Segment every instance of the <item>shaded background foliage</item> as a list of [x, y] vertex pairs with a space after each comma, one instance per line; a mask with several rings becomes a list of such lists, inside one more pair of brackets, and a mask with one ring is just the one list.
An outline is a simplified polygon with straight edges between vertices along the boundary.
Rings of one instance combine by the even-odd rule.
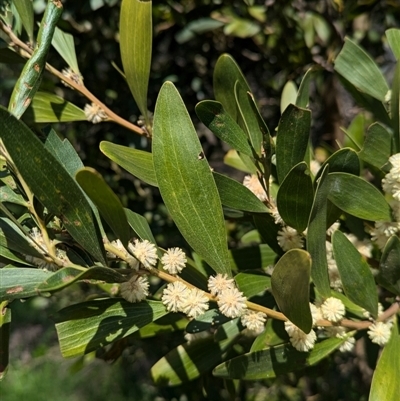
[[[373, 0], [258, 1], [188, 0], [184, 1], [154, 1], [154, 38], [152, 66], [149, 89], [149, 108], [154, 107], [158, 91], [165, 80], [172, 80], [179, 90], [197, 128], [208, 159], [216, 168], [225, 169], [220, 162], [224, 153], [221, 143], [200, 124], [194, 112], [194, 107], [199, 100], [212, 98], [212, 73], [217, 57], [226, 52], [232, 55], [243, 70], [271, 130], [277, 125], [280, 115], [280, 98], [283, 86], [289, 79], [299, 83], [303, 74], [313, 64], [322, 66], [312, 92], [313, 128], [314, 145], [336, 147], [335, 140], [343, 138], [339, 126], [348, 126], [353, 117], [360, 112], [332, 74], [332, 60], [341, 48], [345, 35], [354, 38], [374, 57], [390, 80], [395, 61], [383, 39], [386, 28], [400, 27], [400, 6], [397, 1]], [[28, 308], [15, 308], [25, 325], [13, 329], [15, 339], [12, 349], [12, 360], [27, 361], [28, 369], [22, 365], [2, 383], [4, 400], [26, 397], [30, 385], [37, 393], [39, 381], [50, 385], [41, 390], [49, 394], [54, 390], [52, 365], [58, 373], [62, 393], [71, 393], [76, 397], [102, 400], [111, 395], [116, 399], [154, 399], [157, 395], [166, 399], [178, 399], [184, 394], [190, 399], [229, 399], [229, 387], [225, 389], [221, 381], [210, 376], [174, 389], [156, 389], [147, 374], [148, 368], [172, 346], [181, 343], [182, 332], [167, 335], [163, 338], [140, 340], [134, 337], [125, 340], [130, 346], [110, 369], [99, 363], [87, 365], [88, 358], [58, 366], [57, 351], [44, 346], [56, 337], [47, 316], [66, 305], [74, 299], [90, 295], [88, 287], [75, 285], [68, 293], [57, 294], [51, 302], [30, 300]], [[60, 28], [74, 35], [80, 70], [88, 88], [118, 114], [135, 123], [140, 116], [125, 80], [113, 65], [121, 66], [118, 41], [119, 0], [72, 1], [66, 0]], [[148, 141], [111, 122], [93, 125], [87, 121], [55, 126], [56, 131], [70, 140], [86, 165], [96, 167], [112, 187], [126, 206], [148, 217], [159, 242], [164, 246], [177, 245], [178, 236], [156, 192], [140, 183], [100, 153], [98, 144], [103, 140], [144, 149], [149, 147]], [[254, 400], [264, 396], [272, 400], [361, 400], [367, 397], [370, 378], [378, 352], [378, 346], [360, 343], [356, 351], [357, 356], [337, 355], [312, 368], [282, 377], [273, 382], [252, 383], [241, 388], [242, 399]], [[1, 64], [1, 104], [6, 105], [22, 65]], [[85, 100], [46, 73], [41, 88], [58, 94], [84, 108]], [[97, 354], [101, 358], [111, 360], [125, 349], [126, 343], [117, 343], [107, 354]], [[53, 49], [48, 60], [60, 70], [66, 66]], [[45, 2], [36, 0], [34, 4], [37, 18], [41, 16]], [[235, 241], [236, 232], [244, 229], [232, 226], [231, 239]], [[244, 338], [240, 346], [248, 349], [250, 343]], [[98, 391], [98, 381], [105, 383], [102, 392]], [[29, 385], [27, 377], [40, 377]], [[34, 358], [46, 354], [46, 360]], [[67, 372], [80, 372], [73, 376]]]

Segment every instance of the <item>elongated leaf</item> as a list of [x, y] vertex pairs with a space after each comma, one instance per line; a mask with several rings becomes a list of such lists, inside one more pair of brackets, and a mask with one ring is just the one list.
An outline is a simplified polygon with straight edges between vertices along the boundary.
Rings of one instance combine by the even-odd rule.
[[249, 174], [255, 174], [257, 173], [257, 169], [255, 165], [249, 166], [243, 162], [242, 158], [239, 155], [236, 150], [232, 149], [230, 149], [226, 154], [224, 157], [224, 164]]
[[283, 252], [277, 241], [278, 232], [281, 228], [281, 226], [275, 223], [274, 218], [269, 214], [261, 214], [259, 215], [254, 215], [253, 217], [254, 223], [262, 239], [262, 242], [267, 244], [277, 255], [281, 255]]
[[26, 207], [27, 203], [23, 197], [12, 190], [10, 187], [6, 186], [2, 186], [1, 188], [0, 186], [0, 202], [7, 202], [21, 205]]
[[258, 351], [248, 353], [232, 359], [216, 367], [213, 372], [214, 376], [225, 378], [247, 380], [257, 380], [277, 377], [282, 374], [288, 373], [314, 365], [337, 349], [346, 339], [330, 338], [317, 344], [309, 353], [300, 352], [286, 344], [284, 344]]
[[106, 264], [103, 245], [94, 220], [91, 208], [81, 190], [75, 181], [52, 154], [47, 150], [36, 136], [21, 122], [7, 112], [4, 108], [0, 107], [0, 135], [6, 148], [19, 171], [28, 185], [39, 200], [50, 212], [60, 217], [64, 225], [74, 239], [98, 260]]
[[246, 134], [233, 119], [224, 109], [221, 103], [209, 100], [205, 100], [197, 104], [195, 109], [198, 117], [216, 136], [231, 146], [232, 148], [249, 156], [253, 156], [253, 152]]
[[381, 169], [387, 162], [392, 153], [392, 135], [384, 126], [379, 123], [375, 123], [369, 127], [364, 142], [363, 147], [359, 153], [359, 157], [364, 161], [375, 167]]
[[62, 13], [63, 7], [61, 1], [48, 0], [44, 15], [40, 24], [39, 30], [36, 42], [36, 46], [30, 58], [26, 63], [12, 93], [9, 104], [9, 110], [19, 119], [23, 114], [31, 102], [35, 94], [39, 87], [46, 62], [47, 55], [49, 50], [55, 27]]
[[147, 240], [156, 245], [156, 241], [152, 233], [149, 225], [146, 218], [130, 210], [125, 208], [126, 216], [129, 224], [133, 230], [141, 240]]
[[294, 228], [300, 232], [304, 231], [307, 226], [313, 202], [314, 194], [312, 181], [308, 167], [306, 162], [301, 162], [292, 168], [283, 181], [279, 188], [277, 196], [277, 205], [280, 215], [286, 224]]
[[280, 111], [282, 115], [283, 113], [290, 104], [294, 104], [296, 103], [297, 93], [297, 85], [292, 81], [288, 81], [284, 86], [282, 91], [280, 103]]
[[261, 271], [249, 271], [245, 272], [242, 272], [236, 275], [235, 278], [236, 283], [240, 291], [248, 298], [250, 298], [262, 292], [271, 287], [271, 278]]
[[70, 102], [54, 94], [37, 91], [30, 106], [27, 110], [24, 116], [24, 121], [39, 123], [50, 123], [76, 121], [84, 121], [86, 118], [84, 111]]
[[389, 205], [379, 190], [370, 183], [359, 177], [346, 173], [330, 173], [328, 178], [329, 184], [329, 190], [328, 199], [342, 210], [356, 217], [367, 220], [375, 221], [380, 220], [387, 221], [391, 221], [391, 210]]
[[351, 301], [367, 310], [376, 318], [378, 311], [378, 298], [374, 278], [368, 265], [354, 246], [341, 231], [338, 230], [333, 233], [332, 240], [333, 250], [334, 256], [339, 272], [343, 287], [344, 292]]
[[380, 101], [383, 102], [389, 89], [386, 80], [376, 64], [370, 56], [357, 44], [348, 38], [346, 38], [345, 43], [341, 51], [335, 60], [335, 70], [358, 89]]
[[218, 191], [222, 205], [235, 209], [256, 213], [265, 213], [270, 211], [248, 188], [236, 181], [219, 173], [213, 172], [213, 176], [218, 189]]
[[277, 255], [267, 244], [261, 244], [256, 246], [252, 246], [235, 249], [230, 250], [231, 258], [231, 265], [233, 270], [237, 270], [260, 269], [266, 267], [274, 263]]
[[392, 85], [392, 89], [390, 105], [391, 109], [391, 115], [393, 132], [394, 152], [396, 153], [400, 152], [400, 61], [398, 60], [395, 68], [393, 81]]
[[0, 303], [0, 351], [1, 349], [0, 356], [0, 383], [6, 375], [8, 369], [9, 357], [9, 343], [10, 337], [11, 315], [11, 309], [6, 307], [6, 304]]
[[22, 22], [22, 24], [28, 35], [30, 42], [33, 43], [34, 16], [33, 3], [31, 0], [13, 0], [13, 4], [17, 10]]
[[227, 341], [219, 343], [212, 338], [202, 339], [181, 345], [171, 351], [164, 357], [157, 362], [151, 369], [151, 374], [153, 379], [157, 385], [171, 386], [175, 386], [194, 379], [209, 370], [222, 361], [222, 354], [226, 347]]
[[317, 66], [313, 66], [307, 70], [301, 82], [300, 86], [298, 90], [296, 99], [295, 104], [300, 107], [304, 108], [308, 108], [307, 107], [309, 103], [309, 91], [311, 80], [317, 69], [321, 68]]
[[398, 378], [398, 373], [400, 370], [400, 336], [397, 324], [394, 324], [392, 328], [391, 337], [388, 343], [385, 347], [378, 361], [372, 380], [371, 389], [369, 397], [369, 401], [379, 401], [383, 400], [388, 401], [397, 401], [400, 393], [400, 384]]
[[[66, 139], [61, 140], [60, 138], [53, 129], [48, 130], [47, 128], [43, 130], [47, 137], [44, 145], [58, 160], [74, 180], [76, 172], [84, 166], [76, 151], [68, 140]], [[97, 208], [83, 190], [82, 191], [90, 206], [96, 219], [102, 238], [106, 237], [100, 216]]]
[[294, 166], [304, 160], [309, 140], [309, 134], [311, 123], [311, 113], [308, 109], [303, 109], [291, 104], [286, 109], [282, 115], [279, 123], [276, 144], [276, 164], [279, 183], [282, 183], [285, 177]]
[[180, 314], [171, 313], [153, 322], [148, 324], [139, 330], [136, 334], [141, 338], [147, 338], [172, 332], [184, 330], [186, 331], [186, 328], [188, 324], [188, 319], [179, 315]]
[[303, 250], [297, 249], [292, 249], [283, 255], [275, 266], [271, 279], [272, 292], [280, 310], [284, 313], [287, 318], [304, 332], [309, 333], [312, 327], [312, 318], [309, 303], [309, 296], [311, 265], [311, 258], [309, 253]]
[[101, 299], [98, 300], [75, 304], [62, 310], [55, 316], [56, 326], [61, 352], [64, 357], [71, 357], [86, 354], [119, 339], [123, 338], [137, 331], [148, 324], [167, 314], [165, 307], [161, 302], [151, 301], [143, 301], [139, 303], [130, 303], [120, 299]]
[[76, 180], [97, 207], [100, 213], [114, 233], [118, 239], [120, 239], [123, 245], [127, 247], [130, 237], [130, 229], [124, 209], [119, 199], [97, 171], [91, 168], [87, 167], [79, 170], [76, 174]]
[[[1, 245], [0, 246], [0, 261], [3, 263], [13, 262], [17, 264], [21, 264], [27, 266], [32, 266], [32, 264], [21, 258], [21, 255], [18, 255], [15, 251], [11, 250], [8, 248]], [[4, 239], [0, 237], [0, 241], [1, 243]]]
[[79, 68], [78, 64], [75, 50], [74, 39], [72, 35], [67, 33], [56, 27], [52, 41], [52, 45], [57, 51], [74, 73], [79, 74]]
[[5, 301], [10, 301], [14, 299], [18, 299], [27, 298], [38, 295], [38, 286], [45, 280], [50, 277], [52, 273], [44, 270], [31, 268], [2, 268], [0, 271], [0, 302]]
[[262, 133], [260, 129], [259, 122], [257, 117], [257, 113], [254, 113], [253, 109], [254, 103], [249, 99], [249, 95], [251, 92], [247, 89], [247, 85], [243, 85], [241, 82], [237, 81], [235, 84], [235, 94], [237, 105], [238, 112], [237, 116], [239, 125], [247, 134], [249, 138], [255, 153], [260, 156], [263, 137]]
[[347, 173], [358, 176], [360, 173], [360, 163], [356, 151], [350, 148], [342, 148], [337, 151], [330, 156], [322, 165], [315, 178], [315, 182], [318, 182], [319, 179], [325, 167], [325, 166], [329, 165], [329, 172], [331, 173], [336, 172]]
[[123, 0], [122, 3], [120, 17], [120, 42], [121, 56], [123, 67], [129, 87], [140, 111], [147, 121], [148, 117], [147, 106], [147, 95], [150, 70], [152, 46], [152, 1], [130, 0]]
[[225, 25], [223, 22], [210, 18], [200, 18], [190, 22], [184, 26], [184, 28], [175, 35], [175, 39], [177, 43], [182, 44], [187, 42], [193, 39], [197, 36], [205, 33], [219, 28]]
[[329, 170], [329, 164], [324, 169], [319, 179], [311, 212], [308, 224], [307, 237], [307, 251], [311, 254], [312, 263], [311, 276], [316, 288], [324, 298], [330, 297], [330, 287], [326, 249], [327, 210], [327, 200], [329, 188], [328, 176]]
[[398, 295], [400, 295], [400, 240], [397, 236], [393, 235], [389, 240], [386, 245], [383, 251], [380, 262], [380, 271], [379, 276], [380, 280], [384, 280], [382, 284], [386, 284], [384, 286]]
[[0, 221], [0, 245], [13, 251], [15, 251], [21, 254], [29, 255], [37, 257], [41, 257], [41, 254], [31, 245], [26, 236], [19, 228], [16, 224], [15, 224], [9, 219], [1, 216]]
[[167, 82], [162, 86], [156, 105], [154, 120], [153, 159], [156, 176], [160, 191], [167, 208], [178, 228], [191, 247], [217, 272], [230, 274], [228, 249], [222, 208], [217, 189], [209, 165], [204, 157], [200, 143], [184, 104], [173, 84]]
[[130, 173], [152, 186], [158, 186], [154, 170], [153, 158], [151, 153], [132, 148], [111, 143], [103, 140], [100, 144], [100, 150], [108, 157]]
[[237, 81], [241, 83], [245, 91], [251, 92], [248, 84], [239, 67], [233, 58], [227, 54], [223, 54], [218, 59], [214, 69], [213, 80], [213, 84], [215, 99], [221, 103], [225, 109], [233, 119], [234, 121], [238, 122], [238, 115], [237, 104], [235, 96], [235, 85]]
[[93, 267], [84, 271], [71, 267], [66, 267], [59, 270], [48, 277], [37, 287], [38, 293], [58, 291], [70, 285], [79, 280], [95, 280], [100, 282], [113, 283], [121, 283], [127, 280], [125, 277], [113, 269], [100, 267]]
[[385, 31], [386, 36], [391, 49], [397, 60], [399, 60], [400, 58], [400, 29], [392, 28]]

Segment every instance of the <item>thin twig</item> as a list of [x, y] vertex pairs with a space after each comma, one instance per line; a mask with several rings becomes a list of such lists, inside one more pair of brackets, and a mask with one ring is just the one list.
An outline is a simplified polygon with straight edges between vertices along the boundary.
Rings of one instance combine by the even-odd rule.
[[[72, 79], [66, 76], [48, 63], [46, 63], [46, 68], [49, 72], [63, 81], [87, 98], [87, 99], [96, 104], [104, 111], [110, 121], [112, 121], [140, 135], [146, 135], [142, 128], [122, 118], [112, 111], [81, 83], [77, 83]], [[30, 58], [33, 51], [27, 44], [22, 41], [13, 33], [12, 29], [1, 21], [0, 22], [0, 28], [9, 38], [14, 46], [19, 50], [18, 54], [25, 58]]]

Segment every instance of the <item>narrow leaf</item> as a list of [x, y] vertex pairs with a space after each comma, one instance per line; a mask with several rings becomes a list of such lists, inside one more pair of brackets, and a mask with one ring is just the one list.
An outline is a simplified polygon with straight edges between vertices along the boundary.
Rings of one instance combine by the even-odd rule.
[[78, 64], [75, 50], [74, 39], [72, 35], [67, 33], [56, 27], [52, 41], [53, 46], [71, 69], [75, 74], [79, 74], [79, 68]]
[[216, 185], [209, 166], [205, 158], [198, 138], [184, 104], [173, 84], [167, 82], [162, 86], [156, 105], [154, 120], [153, 159], [157, 180], [161, 194], [168, 210], [182, 234], [193, 249], [217, 272], [230, 274], [228, 248], [222, 209]]
[[214, 69], [213, 80], [213, 84], [215, 99], [221, 103], [226, 111], [232, 117], [234, 121], [238, 122], [238, 115], [237, 104], [235, 96], [235, 85], [237, 81], [241, 83], [245, 91], [251, 92], [244, 75], [235, 61], [229, 54], [223, 54], [218, 59]]
[[71, 122], [69, 121], [85, 121], [86, 117], [84, 111], [72, 103], [54, 94], [37, 91], [30, 106], [27, 110], [24, 116], [24, 120], [29, 122], [42, 123]]
[[339, 208], [347, 213], [359, 218], [372, 221], [382, 220], [385, 221], [391, 221], [391, 210], [389, 205], [379, 190], [370, 183], [359, 177], [346, 173], [330, 173], [328, 178], [329, 184], [329, 190], [328, 199]]
[[277, 205], [280, 215], [286, 224], [294, 228], [300, 232], [304, 231], [307, 226], [311, 209], [313, 204], [314, 194], [312, 181], [308, 167], [306, 162], [301, 162], [292, 168], [283, 181], [279, 188], [277, 196]]
[[32, 0], [14, 0], [13, 3], [20, 17], [24, 28], [28, 35], [30, 43], [33, 43], [34, 15], [33, 4]]
[[61, 352], [64, 357], [72, 357], [85, 354], [96, 350], [133, 333], [150, 323], [167, 314], [165, 307], [161, 302], [151, 301], [143, 301], [139, 303], [130, 303], [120, 299], [101, 299], [73, 305], [59, 311], [55, 317], [56, 323], [56, 328], [60, 345]]
[[280, 103], [280, 111], [282, 115], [283, 113], [290, 104], [294, 104], [296, 103], [297, 93], [297, 85], [292, 81], [288, 81], [284, 86], [282, 91]]
[[390, 47], [397, 60], [399, 60], [400, 58], [400, 29], [392, 28], [385, 31], [386, 36]]
[[152, 154], [148, 152], [111, 143], [103, 140], [100, 144], [100, 150], [109, 158], [133, 175], [150, 185], [157, 186], [157, 180], [155, 175]]
[[195, 109], [198, 117], [216, 136], [231, 146], [232, 148], [249, 156], [253, 156], [253, 152], [246, 134], [233, 119], [224, 109], [221, 103], [215, 101], [205, 100], [197, 104]]
[[147, 104], [147, 95], [149, 78], [151, 61], [152, 43], [152, 1], [130, 0], [123, 0], [122, 3], [120, 17], [120, 42], [121, 56], [123, 67], [129, 87], [140, 111], [147, 121], [148, 117]]
[[324, 298], [330, 297], [330, 285], [328, 271], [328, 267], [326, 251], [327, 208], [327, 200], [329, 189], [328, 175], [329, 169], [329, 164], [324, 169], [319, 179], [311, 212], [308, 224], [307, 237], [307, 251], [311, 254], [312, 263], [311, 276], [316, 288]]
[[298, 106], [306, 109], [309, 103], [309, 92], [311, 80], [316, 71], [319, 67], [315, 66], [313, 66], [307, 70], [300, 84], [300, 86], [297, 93], [297, 97], [295, 103]]
[[332, 241], [334, 257], [338, 268], [343, 287], [344, 292], [351, 301], [367, 310], [376, 318], [378, 311], [378, 297], [374, 279], [370, 268], [358, 251], [350, 241], [341, 231], [337, 230], [332, 234]]
[[309, 353], [300, 352], [285, 344], [272, 347], [259, 351], [251, 352], [232, 359], [216, 367], [213, 372], [214, 376], [225, 378], [247, 380], [256, 380], [272, 378], [310, 366], [314, 365], [337, 349], [346, 339], [330, 338], [317, 344]]
[[346, 38], [344, 46], [335, 60], [335, 64], [334, 69], [359, 90], [382, 102], [383, 102], [389, 89], [386, 80], [376, 64], [370, 56], [357, 44], [348, 38]]
[[6, 301], [10, 301], [14, 299], [20, 299], [27, 298], [38, 295], [38, 286], [49, 277], [50, 277], [52, 273], [44, 270], [32, 268], [2, 268], [0, 271], [0, 302]]
[[373, 376], [369, 398], [369, 401], [397, 401], [400, 393], [400, 383], [398, 379], [398, 374], [400, 371], [400, 335], [398, 331], [398, 325], [393, 323], [391, 337], [388, 343], [384, 348], [380, 357]]
[[87, 167], [79, 170], [76, 174], [76, 179], [77, 181], [98, 209], [101, 215], [115, 234], [118, 239], [120, 239], [123, 245], [127, 247], [130, 237], [130, 229], [124, 209], [119, 199], [97, 171], [91, 168]]
[[282, 183], [285, 177], [294, 166], [304, 160], [308, 145], [309, 139], [309, 134], [311, 123], [311, 113], [309, 110], [300, 108], [291, 104], [286, 109], [282, 115], [278, 126], [278, 130], [276, 142], [276, 164], [279, 183]]
[[147, 222], [146, 218], [130, 210], [125, 208], [126, 216], [129, 224], [132, 229], [141, 240], [147, 240], [156, 245], [156, 241], [153, 235], [148, 222]]
[[259, 198], [250, 191], [250, 190], [240, 183], [224, 175], [214, 172], [213, 175], [222, 204], [230, 208], [255, 213], [265, 213], [270, 211]]
[[74, 239], [98, 260], [106, 264], [103, 245], [94, 220], [92, 210], [80, 188], [75, 181], [52, 154], [47, 150], [36, 136], [21, 122], [7, 112], [4, 108], [0, 107], [0, 136], [13, 161], [26, 182], [40, 202], [52, 213], [60, 217], [64, 225]]
[[126, 281], [126, 277], [122, 275], [113, 269], [100, 267], [93, 267], [84, 271], [71, 267], [66, 267], [61, 269], [49, 276], [37, 287], [38, 293], [58, 291], [74, 283], [79, 280], [93, 280], [104, 283], [121, 283]]
[[275, 267], [271, 278], [272, 292], [280, 310], [289, 320], [306, 333], [309, 333], [312, 327], [312, 318], [309, 303], [309, 296], [311, 265], [311, 258], [309, 253], [303, 250], [297, 249], [292, 249], [285, 253], [279, 260]]

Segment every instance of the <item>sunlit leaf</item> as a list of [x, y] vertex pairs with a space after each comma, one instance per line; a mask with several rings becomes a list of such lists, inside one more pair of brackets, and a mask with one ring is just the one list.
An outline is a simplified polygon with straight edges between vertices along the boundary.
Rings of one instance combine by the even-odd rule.
[[197, 135], [184, 104], [173, 84], [167, 82], [162, 86], [156, 105], [154, 120], [153, 159], [156, 176], [160, 191], [166, 206], [177, 226], [189, 244], [216, 272], [230, 274], [229, 258], [223, 213], [217, 189], [209, 164], [205, 158]]
[[79, 69], [75, 50], [74, 39], [72, 35], [63, 31], [57, 27], [56, 27], [52, 41], [53, 46], [65, 61], [70, 68], [71, 68], [73, 72], [79, 74]]
[[103, 140], [100, 144], [100, 150], [109, 158], [133, 175], [150, 185], [157, 186], [157, 180], [154, 171], [153, 159], [152, 154], [148, 152], [111, 143]]
[[358, 45], [353, 41], [346, 37], [345, 43], [341, 51], [335, 60], [335, 70], [359, 90], [369, 95], [382, 102], [383, 102], [389, 89], [388, 85], [381, 71], [371, 57]]
[[385, 31], [386, 37], [388, 41], [390, 47], [397, 60], [399, 60], [400, 58], [400, 29], [394, 28], [392, 28]]
[[33, 4], [32, 0], [13, 0], [13, 4], [15, 7], [21, 19], [23, 26], [27, 33], [30, 41], [32, 44], [33, 42], [34, 16]]
[[256, 271], [248, 271], [239, 273], [235, 277], [235, 281], [240, 291], [248, 298], [250, 298], [266, 290], [271, 287], [271, 278], [262, 271]]
[[281, 96], [280, 105], [280, 110], [281, 114], [283, 114], [289, 104], [294, 104], [296, 103], [297, 93], [297, 85], [292, 81], [288, 81], [283, 88]]
[[146, 219], [146, 218], [130, 210], [125, 208], [125, 211], [128, 222], [131, 227], [141, 240], [147, 240], [152, 243], [156, 245], [156, 241], [151, 231], [149, 224]]
[[129, 87], [141, 113], [148, 121], [147, 100], [147, 95], [151, 61], [152, 45], [152, 1], [130, 0], [123, 0], [120, 15], [120, 42], [121, 56], [123, 67]]
[[55, 317], [57, 334], [60, 345], [61, 352], [64, 357], [72, 357], [85, 354], [125, 337], [135, 332], [168, 313], [161, 302], [151, 301], [143, 301], [139, 303], [130, 303], [121, 299], [116, 298], [114, 299], [102, 299], [76, 304], [68, 307], [59, 311]]

